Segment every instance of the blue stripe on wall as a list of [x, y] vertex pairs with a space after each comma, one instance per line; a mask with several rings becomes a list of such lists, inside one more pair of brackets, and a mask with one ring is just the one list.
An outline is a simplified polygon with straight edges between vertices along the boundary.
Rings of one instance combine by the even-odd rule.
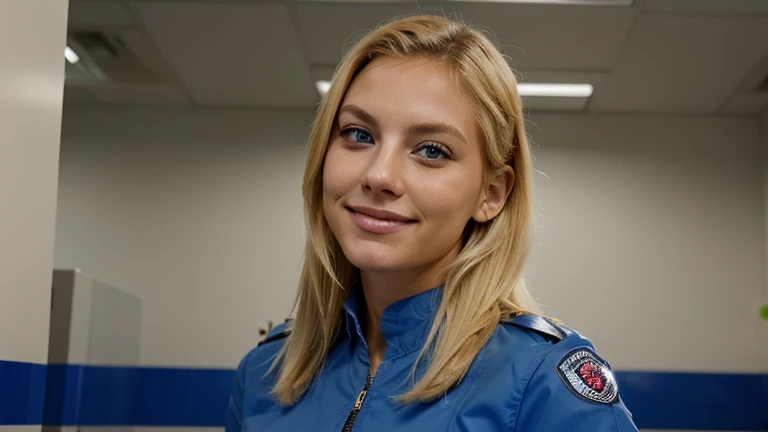
[[0, 425], [20, 425], [41, 424], [43, 416], [43, 399], [45, 392], [46, 369], [44, 365], [30, 363], [7, 361], [0, 361]]
[[[234, 370], [91, 366], [71, 365], [42, 365], [0, 361], [0, 424], [96, 425], [173, 426], [223, 426], [231, 387], [234, 377]], [[768, 430], [768, 375], [643, 372], [626, 372], [616, 372], [622, 397], [633, 414], [638, 427], [649, 429], [681, 429], [747, 431]]]
[[618, 382], [621, 396], [634, 417], [636, 423], [639, 428], [654, 429], [679, 429], [745, 431], [768, 431], [768, 375], [683, 373], [645, 372], [619, 372], [615, 373]]
[[223, 426], [229, 397], [235, 374], [233, 370], [119, 367], [68, 365], [50, 365], [44, 417], [44, 425], [88, 425], [201, 426]]

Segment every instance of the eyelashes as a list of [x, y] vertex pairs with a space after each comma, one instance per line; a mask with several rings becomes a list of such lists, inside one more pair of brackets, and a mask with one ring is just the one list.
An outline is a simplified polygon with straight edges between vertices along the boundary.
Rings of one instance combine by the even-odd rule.
[[351, 127], [345, 129], [341, 131], [340, 135], [353, 140], [353, 142], [366, 143], [373, 144], [373, 137], [369, 132], [361, 128]]
[[[416, 155], [420, 153], [421, 157], [429, 161], [434, 161], [447, 160], [451, 159], [449, 150], [444, 146], [436, 142], [425, 142], [413, 151]], [[339, 135], [345, 138], [352, 143], [361, 144], [375, 144], [372, 134], [363, 128], [357, 127], [348, 127], [341, 130]]]
[[[428, 143], [423, 145], [417, 149], [417, 153], [426, 152], [423, 154], [428, 160], [433, 160], [450, 159], [450, 158], [446, 151], [440, 146], [436, 144]], [[436, 157], [430, 157], [429, 155], [431, 153]], [[437, 152], [436, 156], [435, 152]]]

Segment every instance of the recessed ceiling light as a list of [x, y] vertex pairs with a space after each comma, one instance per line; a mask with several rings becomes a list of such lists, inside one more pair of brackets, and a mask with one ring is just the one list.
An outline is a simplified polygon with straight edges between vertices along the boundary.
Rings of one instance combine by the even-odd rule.
[[520, 83], [518, 86], [518, 91], [521, 97], [577, 97], [586, 98], [591, 96], [593, 92], [593, 86], [590, 84], [577, 84], [555, 83]]
[[314, 84], [316, 84], [316, 88], [320, 94], [321, 97], [325, 95], [328, 91], [330, 87], [331, 83], [330, 81], [319, 80]]
[[65, 57], [68, 62], [72, 64], [73, 64], [77, 63], [80, 59], [80, 57], [68, 46], [66, 46], [65, 51]]

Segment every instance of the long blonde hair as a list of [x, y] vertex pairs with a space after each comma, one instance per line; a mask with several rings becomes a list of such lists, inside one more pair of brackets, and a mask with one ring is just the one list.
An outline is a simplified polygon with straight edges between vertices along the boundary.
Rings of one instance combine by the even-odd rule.
[[514, 186], [500, 213], [486, 223], [467, 222], [462, 250], [447, 269], [442, 298], [426, 342], [413, 368], [415, 378], [416, 364], [427, 361], [427, 369], [405, 394], [398, 396], [401, 402], [428, 401], [440, 396], [463, 378], [475, 357], [491, 336], [500, 320], [516, 312], [537, 312], [538, 308], [524, 285], [523, 270], [530, 249], [532, 224], [531, 195], [532, 170], [520, 99], [513, 73], [496, 47], [481, 33], [466, 25], [438, 16], [420, 15], [397, 20], [377, 28], [357, 43], [346, 55], [336, 70], [329, 90], [320, 104], [310, 137], [303, 184], [304, 209], [307, 233], [307, 240], [296, 302], [297, 310], [292, 333], [273, 362], [270, 371], [279, 370], [273, 394], [281, 404], [290, 405], [303, 394], [320, 371], [339, 328], [343, 303], [349, 289], [359, 276], [359, 271], [345, 257], [324, 216], [322, 204], [322, 171], [333, 125], [344, 96], [353, 79], [373, 59], [380, 56], [433, 58], [448, 65], [453, 76], [474, 99], [476, 116], [485, 138], [485, 184], [510, 165], [515, 173]]

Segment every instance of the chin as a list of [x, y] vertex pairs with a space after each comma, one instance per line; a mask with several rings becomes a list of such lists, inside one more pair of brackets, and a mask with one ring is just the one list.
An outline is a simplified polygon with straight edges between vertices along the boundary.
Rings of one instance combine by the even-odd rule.
[[344, 250], [345, 255], [352, 265], [363, 271], [376, 272], [386, 272], [399, 270], [405, 268], [404, 260], [392, 251], [386, 251], [371, 249], [363, 249], [358, 247], [348, 252]]

